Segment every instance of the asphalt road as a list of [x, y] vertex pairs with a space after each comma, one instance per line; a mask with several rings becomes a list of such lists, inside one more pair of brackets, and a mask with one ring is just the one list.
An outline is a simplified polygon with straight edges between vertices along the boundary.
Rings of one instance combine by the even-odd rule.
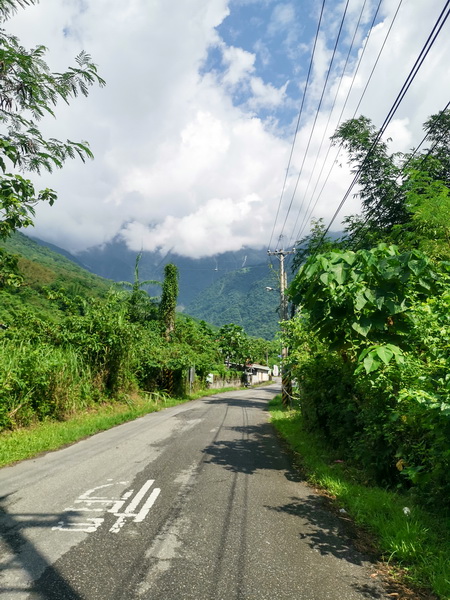
[[267, 419], [267, 401], [278, 391], [275, 385], [214, 396], [162, 411], [96, 435], [67, 448], [0, 470], [0, 501], [1, 554], [0, 597], [13, 600], [122, 600], [141, 599], [164, 600], [356, 600], [387, 597], [377, 581], [370, 577], [370, 564], [354, 549], [344, 535], [339, 519], [327, 512], [322, 499], [299, 480]]

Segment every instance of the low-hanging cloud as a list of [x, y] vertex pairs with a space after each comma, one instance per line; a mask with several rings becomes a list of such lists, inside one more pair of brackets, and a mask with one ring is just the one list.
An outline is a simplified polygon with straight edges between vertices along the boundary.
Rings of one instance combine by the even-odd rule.
[[[126, 3], [118, 0], [49, 0], [19, 12], [4, 28], [17, 34], [26, 47], [42, 43], [49, 47], [48, 61], [52, 70], [63, 70], [83, 48], [91, 54], [107, 84], [106, 89], [92, 89], [88, 98], [77, 99], [68, 107], [58, 106], [56, 119], [41, 123], [45, 133], [63, 139], [89, 139], [96, 161], [67, 163], [62, 171], [40, 177], [38, 185], [57, 189], [59, 197], [54, 207], [38, 207], [34, 234], [75, 252], [121, 236], [132, 249], [169, 250], [196, 258], [246, 246], [261, 247], [269, 243], [291, 149], [293, 128], [280, 127], [277, 120], [284, 108], [293, 116], [292, 106], [298, 107], [301, 82], [292, 83], [301, 44], [312, 45], [311, 31], [304, 31], [304, 39], [297, 39], [305, 16], [290, 2], [262, 2], [268, 9], [266, 36], [245, 48], [224, 42], [219, 29], [235, 5], [227, 0], [166, 0], [162, 1], [132, 0]], [[410, 0], [395, 26], [389, 51], [381, 59], [360, 110], [380, 124], [439, 12], [439, 1]], [[397, 150], [408, 150], [418, 139], [422, 121], [446, 103], [444, 82], [449, 80], [448, 54], [450, 38], [440, 38], [390, 129]], [[314, 98], [319, 98], [334, 40], [320, 37], [310, 101], [305, 108], [280, 211], [280, 224], [290, 203], [292, 207], [289, 224], [300, 210], [300, 223], [310, 202], [303, 198], [314, 163], [314, 154], [305, 162], [295, 198], [290, 202], [314, 117]], [[333, 169], [325, 192], [315, 205], [315, 216], [331, 217], [351, 178], [347, 167]], [[373, 34], [355, 84], [355, 92], [364, 88], [394, 9], [388, 6]], [[299, 52], [286, 53], [285, 76], [269, 82], [259, 69], [270, 64], [270, 53], [275, 51], [273, 35], [282, 31], [291, 46], [298, 44]], [[352, 0], [349, 15], [355, 24], [362, 0]], [[321, 139], [327, 117], [319, 117], [317, 125]], [[289, 20], [295, 16], [295, 37], [289, 37]], [[338, 114], [344, 98], [344, 85], [333, 114]], [[211, 50], [219, 59], [206, 69]], [[257, 48], [264, 48], [265, 60], [258, 63]], [[345, 115], [347, 119], [357, 102], [351, 100]], [[347, 204], [347, 213], [357, 209], [355, 202]], [[327, 140], [337, 122], [331, 119]], [[310, 148], [318, 150], [317, 135]], [[300, 54], [309, 60], [307, 51]]]

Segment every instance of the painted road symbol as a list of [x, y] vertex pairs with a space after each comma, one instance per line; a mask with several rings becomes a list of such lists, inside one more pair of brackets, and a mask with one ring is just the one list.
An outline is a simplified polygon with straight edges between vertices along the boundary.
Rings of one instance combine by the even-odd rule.
[[135, 494], [133, 489], [119, 495], [114, 495], [114, 489], [118, 487], [122, 489], [129, 483], [125, 481], [107, 483], [88, 490], [75, 499], [74, 506], [65, 508], [66, 518], [60, 521], [52, 530], [92, 533], [95, 532], [103, 523], [105, 519], [101, 514], [111, 513], [116, 517], [116, 521], [108, 531], [112, 533], [118, 533], [129, 518], [136, 523], [140, 523], [145, 519], [160, 493], [160, 488], [154, 488], [149, 494], [150, 488], [154, 485], [154, 480], [147, 480]]

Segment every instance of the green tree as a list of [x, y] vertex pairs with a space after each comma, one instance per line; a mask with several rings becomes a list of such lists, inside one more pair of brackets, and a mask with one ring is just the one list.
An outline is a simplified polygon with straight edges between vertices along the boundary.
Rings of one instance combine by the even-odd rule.
[[[327, 252], [312, 258], [302, 267], [290, 286], [289, 293], [292, 299], [308, 317], [310, 325], [322, 341], [328, 343], [332, 349], [341, 349], [354, 355], [371, 344], [399, 344], [415, 325], [409, 318], [411, 306], [419, 299], [424, 299], [429, 295], [436, 276], [430, 267], [430, 262], [425, 255], [416, 250], [400, 253], [397, 247], [381, 244], [369, 250]], [[378, 351], [392, 358], [397, 350], [391, 348]]]
[[178, 285], [178, 269], [174, 264], [168, 263], [164, 269], [164, 280], [162, 286], [162, 293], [159, 308], [159, 315], [160, 321], [163, 326], [166, 339], [169, 339], [171, 334], [174, 330], [175, 324], [176, 308], [179, 288]]
[[232, 323], [222, 326], [219, 330], [218, 337], [219, 345], [223, 358], [228, 362], [240, 364], [245, 364], [249, 357], [250, 347], [249, 339], [246, 333], [242, 327]]
[[[360, 116], [359, 118], [351, 119], [341, 124], [331, 139], [334, 144], [340, 144], [347, 151], [352, 173], [359, 173], [358, 184], [360, 188], [358, 194], [362, 202], [362, 211], [367, 220], [366, 228], [385, 231], [390, 230], [393, 225], [405, 222], [407, 218], [400, 180], [401, 170], [400, 161], [401, 155], [395, 154], [389, 154], [387, 143], [377, 139], [378, 131], [368, 117]], [[360, 222], [350, 218], [347, 222], [347, 230], [350, 235], [360, 227]]]
[[136, 258], [134, 272], [134, 279], [133, 283], [126, 281], [119, 282], [120, 285], [130, 290], [127, 300], [129, 316], [131, 322], [136, 322], [144, 324], [150, 320], [156, 318], [157, 314], [157, 306], [154, 302], [155, 298], [150, 297], [148, 293], [142, 288], [148, 285], [161, 285], [161, 281], [151, 280], [140, 281], [139, 274], [139, 263], [142, 257], [142, 253], [139, 253]]
[[[436, 236], [436, 215], [433, 206], [442, 207], [441, 201], [437, 201], [437, 197], [445, 199], [447, 193], [443, 190], [450, 187], [450, 109], [433, 115], [425, 122], [424, 127], [430, 147], [420, 152], [415, 150], [405, 154], [388, 152], [388, 142], [378, 140], [378, 131], [370, 120], [363, 116], [347, 121], [340, 126], [332, 138], [333, 143], [342, 145], [348, 154], [348, 159], [354, 174], [358, 174], [359, 196], [362, 202], [362, 214], [349, 216], [345, 219], [348, 244], [369, 247], [387, 240], [388, 236], [396, 242], [405, 234], [409, 246], [419, 247], [424, 246], [423, 241], [428, 234], [429, 240]], [[439, 236], [446, 238], [439, 219]]]
[[419, 248], [435, 261], [450, 260], [450, 187], [443, 181], [434, 179], [428, 172], [411, 170], [408, 175], [408, 179], [405, 185], [406, 189], [406, 203], [411, 215], [410, 222], [405, 226], [394, 227], [393, 237], [397, 238], [399, 246], [406, 249], [413, 247]]
[[[63, 141], [44, 137], [35, 123], [43, 117], [49, 115], [55, 117], [54, 108], [60, 100], [67, 104], [79, 94], [87, 96], [89, 87], [96, 83], [102, 86], [106, 83], [97, 73], [97, 69], [90, 56], [83, 51], [75, 59], [76, 65], [61, 73], [52, 72], [44, 59], [47, 49], [41, 45], [28, 50], [21, 46], [19, 39], [0, 28], [0, 238], [7, 238], [15, 229], [32, 225], [36, 203], [47, 201], [52, 205], [56, 199], [56, 192], [47, 188], [37, 192], [31, 181], [13, 171], [40, 173], [43, 169], [50, 172], [55, 168], [61, 168], [66, 160], [77, 156], [83, 160], [93, 157], [87, 142]], [[26, 5], [35, 4], [38, 0], [0, 0], [0, 22], [6, 21], [15, 10]]]
[[5, 287], [12, 288], [17, 288], [21, 286], [23, 282], [23, 277], [19, 271], [18, 262], [18, 257], [7, 252], [4, 249], [0, 248], [0, 289]]

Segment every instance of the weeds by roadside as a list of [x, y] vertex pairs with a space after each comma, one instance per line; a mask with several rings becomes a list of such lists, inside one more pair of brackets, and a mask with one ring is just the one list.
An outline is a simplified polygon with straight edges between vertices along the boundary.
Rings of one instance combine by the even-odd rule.
[[279, 396], [270, 403], [271, 421], [294, 451], [308, 481], [323, 490], [335, 499], [340, 509], [345, 511], [355, 523], [370, 534], [380, 555], [391, 566], [395, 576], [415, 585], [428, 587], [442, 600], [450, 599], [450, 534], [448, 520], [443, 515], [427, 513], [412, 497], [365, 484], [363, 472], [344, 462], [314, 436], [303, 430], [301, 414], [298, 410], [284, 410]]
[[235, 388], [225, 388], [214, 390], [206, 390], [181, 398], [171, 398], [166, 394], [159, 392], [147, 393], [126, 398], [121, 402], [116, 401], [112, 403], [99, 404], [82, 412], [77, 413], [63, 421], [57, 421], [49, 420], [12, 431], [5, 431], [0, 434], [0, 467], [33, 457], [41, 453], [51, 451], [76, 442], [82, 439], [153, 412], [205, 396], [230, 391]]

